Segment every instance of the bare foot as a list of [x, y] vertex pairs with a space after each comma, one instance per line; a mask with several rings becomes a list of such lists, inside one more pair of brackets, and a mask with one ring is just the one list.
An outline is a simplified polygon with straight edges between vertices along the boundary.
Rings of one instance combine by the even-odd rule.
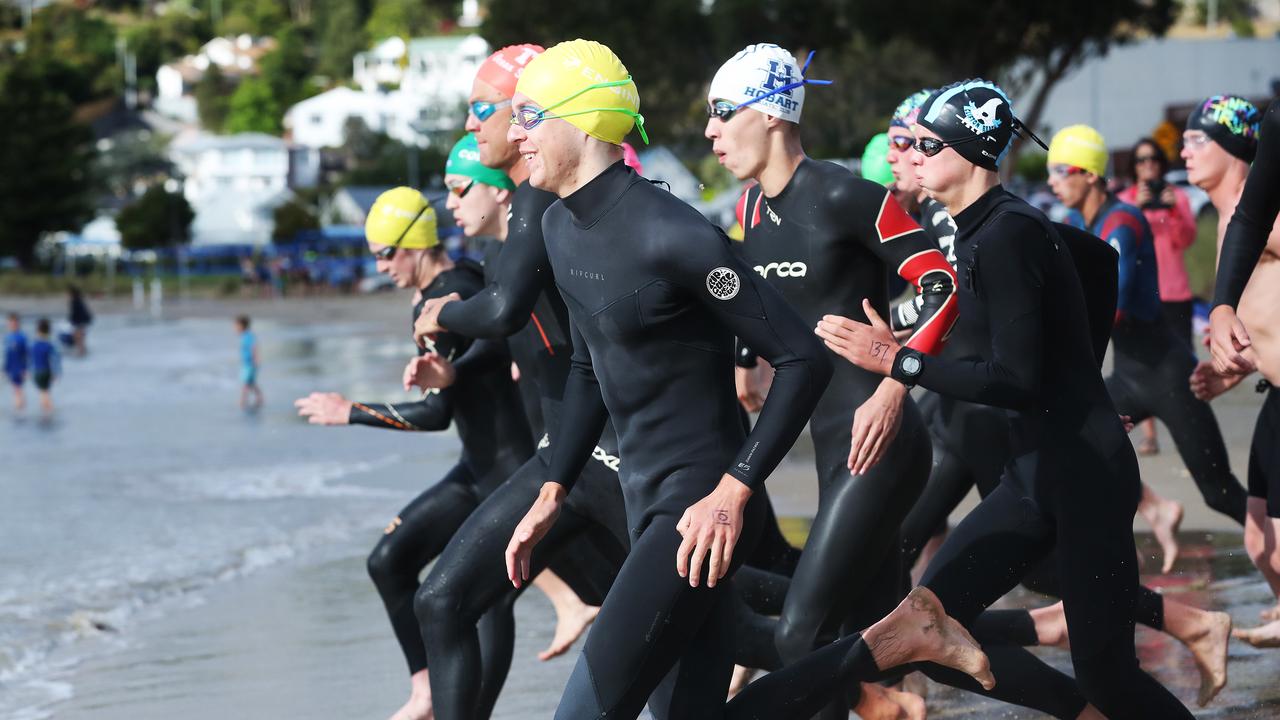
[[1231, 616], [1223, 612], [1209, 612], [1197, 631], [1193, 636], [1179, 638], [1191, 652], [1201, 677], [1197, 703], [1201, 707], [1205, 707], [1225, 686], [1228, 680], [1227, 663], [1227, 651], [1232, 628]]
[[[852, 708], [861, 720], [924, 720], [924, 704], [922, 698], [872, 683], [861, 683], [861, 692], [859, 702]], [[903, 696], [908, 699], [900, 702], [896, 696]], [[909, 702], [913, 710], [909, 711], [906, 706]], [[917, 709], [919, 714], [908, 714]], [[914, 699], [914, 704], [909, 700]]]
[[1069, 633], [1065, 617], [1065, 610], [1062, 601], [1050, 606], [1031, 610], [1030, 614], [1034, 623], [1039, 645], [1049, 647], [1056, 647], [1069, 650]]
[[1260, 616], [1263, 622], [1268, 622], [1278, 620], [1280, 620], [1280, 603], [1278, 603], [1276, 607], [1264, 610], [1260, 612]]
[[1280, 619], [1259, 627], [1247, 629], [1237, 629], [1232, 632], [1232, 636], [1244, 641], [1257, 648], [1275, 648], [1280, 647]]
[[559, 656], [568, 651], [579, 637], [583, 635], [600, 611], [599, 607], [580, 603], [572, 612], [558, 613], [556, 629], [551, 643], [547, 649], [538, 654], [538, 658], [543, 662]]
[[435, 717], [431, 697], [429, 690], [424, 694], [419, 692], [415, 689], [408, 702], [393, 715], [389, 720], [434, 720]]
[[757, 673], [758, 669], [750, 668], [735, 664], [728, 694], [728, 699], [732, 699], [748, 685]]
[[1180, 502], [1162, 499], [1155, 504], [1154, 511], [1148, 518], [1157, 541], [1161, 547], [1163, 555], [1162, 574], [1168, 574], [1172, 570], [1179, 553], [1177, 534], [1184, 515], [1184, 508]]
[[888, 615], [866, 631], [863, 637], [878, 668], [885, 669], [917, 661], [931, 661], [968, 674], [988, 690], [994, 687], [995, 680], [991, 673], [989, 660], [966, 629], [947, 615], [937, 596], [925, 587], [917, 587]]
[[1137, 454], [1141, 456], [1153, 456], [1159, 454], [1160, 450], [1158, 442], [1155, 437], [1150, 437], [1142, 439], [1139, 444], [1137, 450]]

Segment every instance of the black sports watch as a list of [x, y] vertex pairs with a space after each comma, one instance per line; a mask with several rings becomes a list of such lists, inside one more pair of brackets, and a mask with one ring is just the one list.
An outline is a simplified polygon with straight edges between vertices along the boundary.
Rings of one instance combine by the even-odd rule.
[[892, 378], [908, 387], [914, 387], [923, 368], [923, 354], [916, 350], [904, 347], [896, 355], [891, 374]]

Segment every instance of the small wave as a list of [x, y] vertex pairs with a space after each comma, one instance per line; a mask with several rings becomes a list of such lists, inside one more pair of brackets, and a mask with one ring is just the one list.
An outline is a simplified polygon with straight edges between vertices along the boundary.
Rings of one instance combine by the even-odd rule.
[[400, 461], [397, 455], [373, 461], [302, 463], [201, 472], [186, 472], [162, 476], [162, 481], [182, 488], [200, 497], [227, 500], [270, 500], [288, 498], [384, 497], [395, 494], [387, 490], [352, 484], [333, 483], [345, 477], [372, 472]]

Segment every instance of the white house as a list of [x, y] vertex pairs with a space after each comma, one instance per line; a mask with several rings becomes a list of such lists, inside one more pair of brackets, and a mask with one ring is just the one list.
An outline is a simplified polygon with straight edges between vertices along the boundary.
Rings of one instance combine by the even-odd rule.
[[478, 35], [446, 36], [415, 38], [406, 43], [402, 38], [387, 38], [368, 51], [357, 54], [353, 59], [353, 78], [358, 87], [367, 92], [375, 92], [381, 89], [398, 88], [408, 91], [436, 95], [440, 94], [464, 98], [470, 92], [470, 84], [475, 72], [491, 51], [487, 42]]
[[193, 245], [261, 243], [269, 242], [273, 227], [272, 210], [290, 198], [290, 148], [284, 140], [264, 134], [246, 133], [230, 136], [201, 135], [175, 142], [171, 147], [171, 158], [185, 180], [184, 195], [197, 213], [191, 229]]
[[224, 75], [232, 79], [257, 72], [257, 65], [262, 56], [276, 47], [276, 41], [272, 38], [254, 38], [248, 35], [242, 35], [235, 37], [221, 37], [210, 40], [197, 53], [163, 65], [156, 73], [157, 95], [154, 104], [156, 110], [168, 116], [188, 122], [195, 122], [197, 116], [195, 100], [193, 96], [194, 88], [211, 66], [217, 66]]
[[[426, 101], [401, 90], [386, 92], [362, 92], [341, 86], [302, 101], [289, 108], [284, 117], [284, 126], [292, 142], [311, 148], [339, 147], [345, 143], [345, 127], [348, 120], [358, 118], [372, 131], [385, 134], [407, 145], [425, 146], [429, 144], [426, 133], [429, 129], [425, 122], [429, 115]], [[455, 113], [455, 125], [464, 121]]]

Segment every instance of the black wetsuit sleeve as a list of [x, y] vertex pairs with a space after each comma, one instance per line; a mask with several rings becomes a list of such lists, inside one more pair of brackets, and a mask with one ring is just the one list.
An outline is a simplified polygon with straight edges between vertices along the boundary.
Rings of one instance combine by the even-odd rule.
[[552, 440], [554, 447], [548, 479], [565, 487], [566, 493], [571, 489], [588, 461], [603, 430], [608, 416], [601, 389], [592, 365], [589, 348], [570, 317], [569, 327], [572, 339], [573, 351], [562, 404], [561, 434]]
[[[990, 360], [958, 359], [921, 356], [922, 368], [915, 383], [954, 399], [1018, 410], [1034, 408], [1041, 394], [1043, 338], [1042, 310], [1045, 272], [1052, 246], [1043, 226], [1028, 218], [1007, 213], [991, 220], [974, 263], [978, 286], [974, 291], [981, 294], [988, 309], [992, 347]], [[911, 380], [900, 374], [899, 363], [895, 362], [893, 377], [904, 382]]]
[[[694, 238], [677, 246], [676, 239], [667, 234], [668, 251], [662, 254], [663, 275], [670, 278], [692, 295], [745, 344], [774, 368], [774, 380], [758, 419], [727, 473], [754, 489], [759, 488], [789, 450], [810, 417], [834, 370], [827, 353], [814, 333], [777, 291], [732, 251], [728, 237], [715, 228], [716, 237]], [[711, 285], [728, 281], [727, 270], [737, 277], [738, 290], [726, 299], [724, 285], [717, 286], [714, 295]]]
[[439, 320], [441, 326], [473, 338], [505, 338], [519, 331], [529, 320], [540, 291], [549, 286], [552, 276], [541, 229], [541, 212], [535, 206], [540, 200], [537, 193], [517, 192], [513, 199], [511, 220], [498, 268], [489, 284], [482, 290], [467, 300], [448, 303], [441, 309]]
[[354, 402], [349, 415], [349, 423], [353, 425], [361, 425], [405, 431], [440, 431], [448, 428], [452, 420], [453, 410], [447, 391], [429, 394], [420, 401], [397, 403], [368, 403]]
[[505, 340], [495, 339], [479, 339], [474, 341], [464, 354], [453, 363], [456, 373], [480, 374], [504, 367], [509, 367], [511, 360], [510, 352]]
[[1271, 104], [1262, 122], [1256, 158], [1251, 168], [1240, 200], [1225, 233], [1218, 268], [1212, 307], [1222, 305], [1237, 306], [1248, 282], [1265, 248], [1280, 209], [1280, 99]]

